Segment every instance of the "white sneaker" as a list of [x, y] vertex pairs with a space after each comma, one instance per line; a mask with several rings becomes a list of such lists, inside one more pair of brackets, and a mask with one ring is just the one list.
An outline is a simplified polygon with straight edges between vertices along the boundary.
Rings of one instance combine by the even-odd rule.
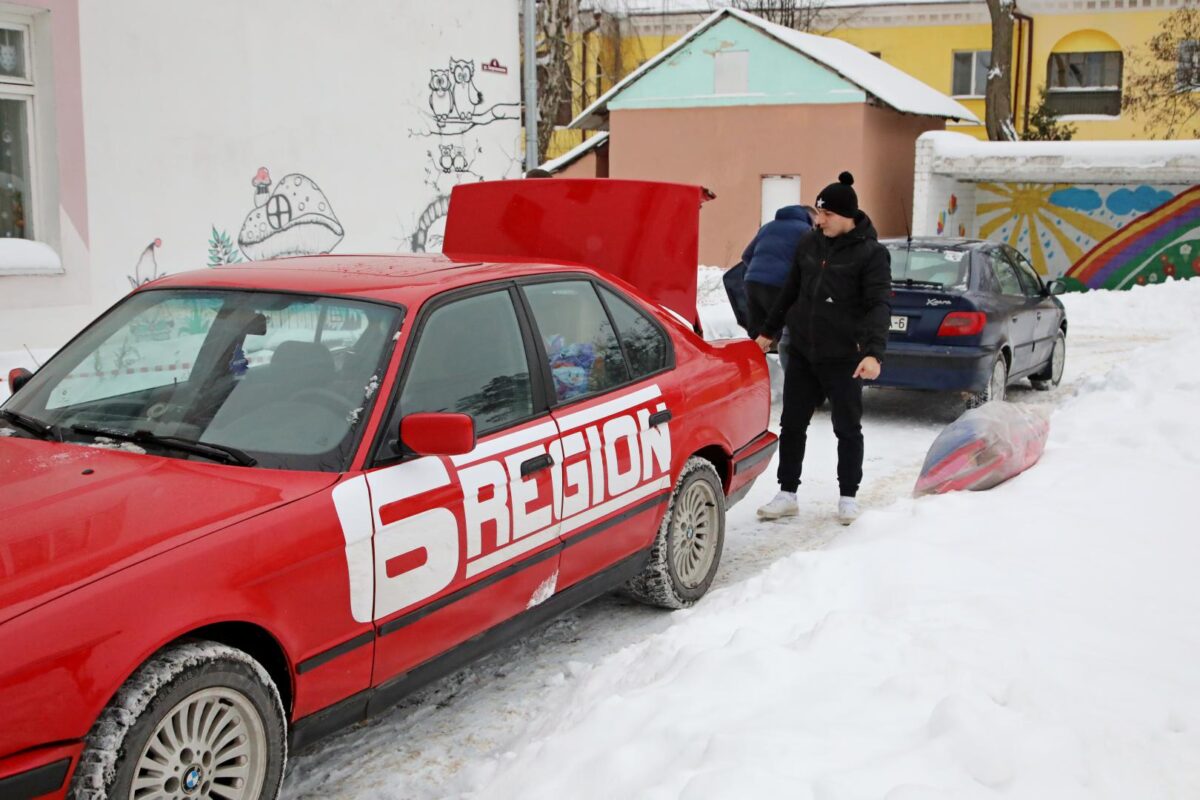
[[777, 519], [798, 514], [798, 505], [796, 497], [796, 493], [780, 491], [770, 502], [758, 509], [757, 514], [760, 519]]
[[856, 520], [859, 514], [859, 508], [855, 497], [843, 497], [839, 498], [837, 517], [839, 522], [843, 525], [849, 525]]

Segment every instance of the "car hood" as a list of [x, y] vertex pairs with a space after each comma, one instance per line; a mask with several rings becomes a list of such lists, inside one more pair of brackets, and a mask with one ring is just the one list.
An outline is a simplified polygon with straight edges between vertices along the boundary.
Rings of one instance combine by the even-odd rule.
[[9, 437], [0, 438], [0, 623], [85, 584], [191, 540], [305, 496], [334, 483], [338, 475], [244, 468], [72, 444]]

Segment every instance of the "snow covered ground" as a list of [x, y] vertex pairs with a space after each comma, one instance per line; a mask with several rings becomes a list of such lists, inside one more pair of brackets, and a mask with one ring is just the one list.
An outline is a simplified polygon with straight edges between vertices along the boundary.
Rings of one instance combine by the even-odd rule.
[[[1200, 343], [1200, 281], [1066, 297], [1071, 328], [1065, 380], [1054, 392], [1011, 389], [1012, 401], [1053, 406], [1051, 437], [1042, 463], [991, 492], [913, 499], [908, 497], [929, 443], [960, 411], [954, 399], [914, 393], [868, 392], [866, 406], [867, 475], [863, 518], [846, 530], [835, 524], [834, 441], [826, 412], [814, 421], [798, 520], [760, 524], [753, 511], [776, 490], [768, 475], [729, 516], [725, 554], [713, 592], [692, 610], [666, 614], [614, 596], [600, 599], [417, 695], [390, 713], [294, 755], [283, 791], [287, 798], [581, 797], [722, 798], [753, 796], [801, 798], [1107, 798], [1200, 796], [1200, 596], [1194, 576], [1200, 552], [1188, 491], [1200, 483], [1200, 384], [1195, 353]], [[703, 322], [710, 335], [733, 331], [715, 271], [702, 275]]]
[[[1072, 329], [1066, 379], [1053, 393], [1014, 389], [1014, 401], [1056, 405], [1047, 455], [1034, 470], [988, 493], [908, 500], [926, 447], [959, 410], [952, 399], [874, 391], [867, 401], [867, 513], [849, 530], [834, 524], [834, 442], [826, 415], [816, 420], [800, 519], [780, 524], [755, 521], [754, 511], [776, 488], [765, 478], [729, 516], [726, 552], [715, 590], [693, 610], [666, 614], [613, 597], [599, 600], [432, 688], [393, 712], [295, 756], [284, 789], [289, 798], [577, 797], [720, 798], [755, 796], [800, 798], [1187, 797], [1200, 795], [1200, 595], [1193, 577], [1200, 553], [1188, 497], [1200, 474], [1200, 377], [1194, 371], [1200, 338], [1200, 282], [1067, 298]], [[703, 310], [710, 334], [727, 325], [728, 312], [715, 305]]]

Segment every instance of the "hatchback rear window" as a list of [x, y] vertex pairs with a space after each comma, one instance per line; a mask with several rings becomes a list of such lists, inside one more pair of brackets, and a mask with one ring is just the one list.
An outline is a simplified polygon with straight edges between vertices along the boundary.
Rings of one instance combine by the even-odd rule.
[[890, 246], [892, 281], [897, 282], [909, 281], [936, 284], [946, 287], [965, 287], [967, 280], [967, 268], [970, 260], [968, 251], [958, 250], [900, 246]]

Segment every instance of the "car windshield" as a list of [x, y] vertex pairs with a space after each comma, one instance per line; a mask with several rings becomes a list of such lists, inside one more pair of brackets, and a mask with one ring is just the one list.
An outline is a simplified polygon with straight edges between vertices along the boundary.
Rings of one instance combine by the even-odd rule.
[[902, 243], [887, 245], [891, 255], [891, 269], [893, 282], [902, 283], [908, 281], [916, 283], [936, 284], [948, 288], [965, 288], [967, 277], [967, 268], [969, 261], [969, 251], [961, 250], [923, 247], [916, 245], [909, 247]]
[[344, 471], [376, 394], [403, 314], [400, 307], [338, 298], [264, 292], [209, 290], [150, 290], [136, 293], [120, 303], [49, 361], [0, 411], [0, 433], [49, 438], [192, 459], [204, 459], [282, 469]]

